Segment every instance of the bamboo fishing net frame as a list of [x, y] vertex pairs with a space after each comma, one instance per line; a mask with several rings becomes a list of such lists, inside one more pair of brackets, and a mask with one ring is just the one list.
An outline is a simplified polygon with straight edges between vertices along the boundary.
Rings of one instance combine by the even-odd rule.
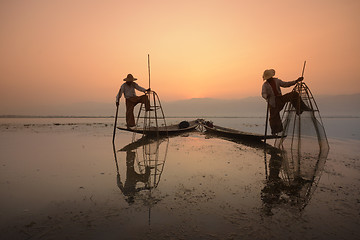
[[[150, 130], [154, 130], [157, 134], [157, 138], [159, 138], [159, 127], [163, 127], [167, 128], [166, 120], [159, 96], [155, 91], [151, 90], [150, 71], [150, 58], [148, 53], [148, 70], [149, 86], [148, 90], [145, 94], [148, 99], [150, 103], [150, 107], [151, 111], [146, 111], [144, 103], [141, 103], [137, 117], [136, 122], [136, 127], [142, 125], [143, 132], [142, 137], [145, 137], [145, 133]], [[133, 135], [132, 142], [136, 141], [136, 132]], [[142, 123], [138, 121], [142, 119]]]

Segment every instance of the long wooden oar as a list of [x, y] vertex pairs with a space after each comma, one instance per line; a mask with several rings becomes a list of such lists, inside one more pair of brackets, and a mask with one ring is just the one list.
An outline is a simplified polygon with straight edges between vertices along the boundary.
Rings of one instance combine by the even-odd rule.
[[265, 146], [266, 146], [267, 132], [268, 125], [269, 111], [269, 99], [267, 102], [266, 118], [265, 126], [264, 141]]
[[267, 166], [266, 151], [266, 147], [267, 131], [268, 124], [269, 112], [269, 100], [267, 101], [266, 118], [265, 126], [264, 141], [264, 158], [265, 170], [266, 180], [268, 177]]
[[[119, 106], [119, 105], [117, 105], [116, 110], [115, 120], [114, 124], [113, 137], [112, 142], [114, 143], [116, 131], [117, 121]], [[118, 103], [120, 104], [120, 102]]]

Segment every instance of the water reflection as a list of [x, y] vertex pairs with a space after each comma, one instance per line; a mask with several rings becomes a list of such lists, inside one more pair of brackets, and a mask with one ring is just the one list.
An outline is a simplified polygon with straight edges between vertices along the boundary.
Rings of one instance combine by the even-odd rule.
[[[125, 199], [129, 204], [133, 204], [139, 192], [146, 190], [148, 191], [148, 198], [151, 198], [151, 190], [157, 187], [160, 181], [162, 173], [164, 169], [167, 154], [169, 139], [165, 138], [156, 139], [144, 137], [135, 142], [133, 142], [119, 150], [116, 150], [115, 142], [113, 145], [113, 149], [117, 172], [117, 185], [126, 198]], [[119, 152], [126, 152], [125, 163], [126, 169], [125, 173], [125, 177], [121, 178], [119, 163]], [[139, 198], [148, 202], [148, 199]]]
[[271, 148], [267, 151], [271, 156], [268, 164], [269, 172], [267, 176], [265, 187], [261, 190], [261, 198], [263, 202], [264, 209], [263, 209], [266, 215], [273, 215], [272, 209], [276, 208], [288, 208], [302, 210], [307, 206], [316, 188], [321, 176], [329, 150], [328, 148], [323, 150], [316, 154], [304, 152], [300, 155], [291, 150], [287, 150], [282, 147], [280, 148]]
[[124, 195], [127, 196], [126, 201], [130, 204], [134, 203], [134, 197], [136, 193], [142, 190], [149, 189], [146, 185], [142, 187], [138, 187], [136, 186], [138, 182], [144, 183], [145, 185], [148, 181], [150, 176], [150, 167], [148, 166], [145, 167], [145, 173], [137, 173], [134, 168], [136, 153], [135, 151], [129, 151], [126, 151], [126, 177], [125, 184], [122, 183], [119, 172], [118, 171], [117, 178], [117, 185]]

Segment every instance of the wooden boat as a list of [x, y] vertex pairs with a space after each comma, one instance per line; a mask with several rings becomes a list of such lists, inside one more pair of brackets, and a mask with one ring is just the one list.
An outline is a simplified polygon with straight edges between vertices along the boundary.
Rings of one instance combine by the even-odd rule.
[[193, 131], [199, 125], [199, 121], [198, 120], [194, 120], [192, 121], [188, 121], [189, 125], [188, 127], [182, 128], [179, 127], [179, 124], [175, 124], [164, 127], [166, 126], [164, 126], [156, 128], [157, 127], [152, 127], [147, 129], [139, 128], [130, 128], [116, 127], [121, 130], [128, 131], [136, 133], [143, 134], [151, 136], [156, 136], [158, 132], [161, 136], [167, 135], [171, 135], [180, 134], [186, 132]]
[[[207, 124], [205, 123], [207, 122], [203, 123], [202, 124], [206, 130], [206, 132], [217, 135], [234, 139], [243, 140], [260, 141], [265, 139], [264, 135], [254, 133], [250, 133], [237, 130], [229, 128], [227, 128], [211, 124]], [[268, 135], [267, 137], [266, 135], [266, 139], [271, 139], [280, 138], [280, 136], [278, 136]]]

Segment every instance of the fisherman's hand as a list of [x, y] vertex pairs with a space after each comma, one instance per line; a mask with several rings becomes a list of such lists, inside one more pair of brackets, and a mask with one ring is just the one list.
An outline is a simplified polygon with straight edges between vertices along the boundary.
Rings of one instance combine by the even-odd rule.
[[296, 81], [297, 82], [303, 81], [304, 78], [303, 77], [299, 77]]
[[152, 91], [151, 90], [151, 88], [149, 88], [145, 91], [148, 92]]
[[116, 106], [118, 107], [119, 106], [119, 102], [116, 102]]

